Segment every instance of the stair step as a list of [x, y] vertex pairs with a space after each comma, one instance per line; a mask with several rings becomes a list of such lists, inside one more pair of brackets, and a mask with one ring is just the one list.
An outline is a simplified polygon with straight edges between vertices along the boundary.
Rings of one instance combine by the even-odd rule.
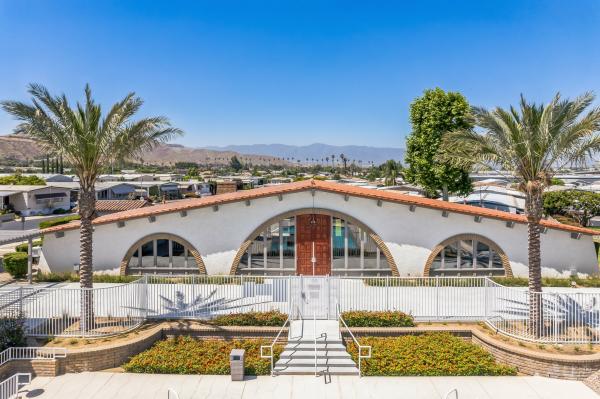
[[[288, 339], [286, 343], [295, 344], [309, 344], [314, 345], [314, 339], [300, 339], [292, 340]], [[324, 339], [320, 338], [322, 339], [317, 339], [317, 343], [339, 344], [343, 344], [343, 341], [340, 339]]]
[[[347, 367], [356, 367], [356, 365], [351, 358], [317, 358], [317, 366], [328, 367], [326, 366]], [[314, 356], [312, 359], [308, 358], [295, 358], [280, 359], [274, 364], [278, 367], [282, 367], [284, 366], [291, 367], [299, 367], [310, 366], [314, 367]]]
[[[280, 359], [289, 358], [314, 359], [314, 349], [310, 351], [306, 350], [291, 350], [285, 349], [280, 355]], [[346, 351], [338, 350], [317, 350], [317, 358], [339, 358], [350, 359], [351, 357]]]
[[[293, 368], [275, 367], [274, 372], [279, 375], [313, 375], [315, 371], [313, 366], [307, 367], [291, 367]], [[331, 367], [317, 368], [317, 372], [320, 374], [326, 373], [330, 375], [358, 375], [359, 372], [358, 368], [329, 366]]]
[[[318, 343], [316, 346], [317, 350], [340, 351], [346, 351], [346, 347], [340, 343], [335, 343], [331, 344], [327, 343]], [[288, 343], [285, 347], [285, 350], [309, 351], [314, 351], [315, 347], [314, 343], [310, 344], [292, 344]]]

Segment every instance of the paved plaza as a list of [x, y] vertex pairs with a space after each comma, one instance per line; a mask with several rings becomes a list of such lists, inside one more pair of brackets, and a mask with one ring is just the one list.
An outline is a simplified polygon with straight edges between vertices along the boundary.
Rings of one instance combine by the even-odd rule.
[[323, 398], [340, 399], [396, 399], [433, 399], [444, 398], [447, 392], [454, 388], [458, 389], [459, 399], [590, 399], [599, 397], [581, 382], [551, 379], [539, 377], [334, 377], [327, 382], [324, 377], [302, 376], [252, 377], [242, 382], [232, 382], [229, 376], [163, 375], [98, 372], [88, 373], [68, 374], [57, 377], [37, 377], [22, 391], [24, 397], [74, 399], [106, 399], [110, 398], [133, 399], [167, 398], [167, 391], [170, 387], [177, 392], [180, 399], [217, 399], [226, 398], [233, 399], [302, 398], [319, 399]]

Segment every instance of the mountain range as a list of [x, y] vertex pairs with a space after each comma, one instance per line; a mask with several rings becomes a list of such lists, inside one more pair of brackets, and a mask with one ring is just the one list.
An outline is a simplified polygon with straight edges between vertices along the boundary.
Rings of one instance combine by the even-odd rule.
[[401, 148], [359, 146], [353, 145], [337, 146], [319, 143], [315, 143], [309, 145], [301, 146], [277, 144], [230, 145], [222, 147], [206, 147], [207, 149], [221, 151], [231, 151], [243, 154], [260, 154], [274, 157], [281, 158], [287, 161], [295, 161], [300, 160], [303, 164], [305, 161], [326, 163], [325, 159], [328, 158], [330, 163], [333, 154], [335, 160], [339, 160], [342, 153], [350, 162], [354, 161], [358, 164], [361, 160], [363, 165], [368, 165], [369, 163], [380, 164], [390, 159], [401, 161], [404, 159], [404, 154], [405, 150]]

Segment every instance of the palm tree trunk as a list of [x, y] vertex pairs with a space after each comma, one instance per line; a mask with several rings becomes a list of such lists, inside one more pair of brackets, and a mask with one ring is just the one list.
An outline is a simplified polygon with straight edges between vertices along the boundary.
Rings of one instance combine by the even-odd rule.
[[541, 262], [540, 239], [540, 222], [542, 215], [542, 188], [538, 186], [528, 188], [526, 199], [526, 208], [528, 224], [528, 253], [529, 275], [528, 285], [529, 291], [529, 332], [534, 338], [538, 338], [542, 335], [543, 325], [543, 302], [541, 294], [542, 290]]
[[81, 304], [80, 327], [82, 332], [84, 333], [94, 328], [93, 293], [93, 231], [92, 222], [95, 206], [95, 192], [94, 185], [86, 186], [82, 185], [80, 190], [79, 199], [79, 214], [81, 218], [80, 231], [80, 258], [79, 273], [81, 292]]

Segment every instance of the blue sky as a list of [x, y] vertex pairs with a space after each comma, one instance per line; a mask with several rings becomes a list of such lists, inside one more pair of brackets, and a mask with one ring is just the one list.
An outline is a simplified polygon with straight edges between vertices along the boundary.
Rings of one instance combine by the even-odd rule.
[[[570, 97], [591, 89], [600, 93], [600, 1], [411, 1], [383, 2], [281, 1], [188, 1], [14, 1], [0, 0], [0, 99], [27, 99], [25, 88], [29, 82], [43, 83], [53, 91], [80, 98], [84, 84], [89, 81], [99, 101], [108, 106], [131, 90], [147, 101], [142, 113], [166, 115], [187, 133], [180, 143], [194, 146], [263, 143], [308, 144], [314, 142], [402, 147], [409, 131], [408, 106], [426, 88], [435, 87], [462, 92], [473, 105], [491, 106], [516, 103], [520, 93], [538, 101], [547, 101], [557, 90]], [[7, 114], [0, 113], [0, 133], [9, 133], [16, 123]]]

